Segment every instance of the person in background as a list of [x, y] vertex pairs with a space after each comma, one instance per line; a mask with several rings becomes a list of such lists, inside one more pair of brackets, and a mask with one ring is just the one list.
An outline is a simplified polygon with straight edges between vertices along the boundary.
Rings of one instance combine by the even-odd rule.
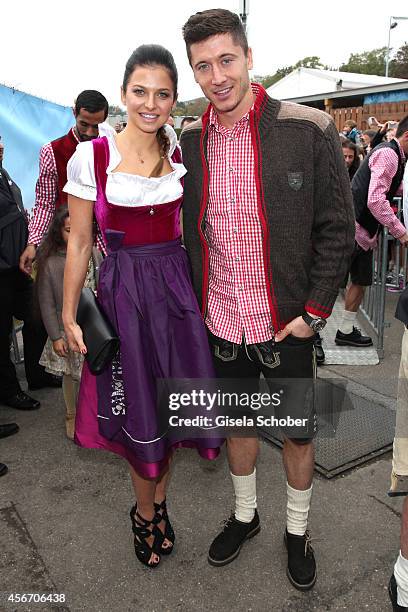
[[397, 404], [396, 421], [392, 463], [391, 485], [388, 493], [389, 497], [404, 496], [401, 520], [400, 543], [400, 551], [389, 582], [388, 591], [394, 612], [408, 611], [408, 485], [408, 288], [406, 288], [399, 298], [395, 315], [404, 325], [398, 381]]
[[[100, 92], [93, 90], [85, 90], [78, 95], [73, 110], [75, 125], [67, 134], [41, 147], [39, 162], [39, 176], [36, 186], [36, 199], [32, 218], [29, 225], [28, 242], [20, 258], [20, 269], [27, 274], [32, 274], [32, 265], [35, 258], [36, 249], [42, 240], [57, 208], [67, 202], [67, 196], [63, 191], [67, 178], [67, 163], [74, 153], [78, 143], [94, 139], [101, 133], [114, 131], [111, 127], [104, 123], [108, 114], [108, 101]], [[103, 243], [99, 242], [98, 246], [103, 250]], [[46, 336], [44, 332], [44, 342]]]
[[353, 142], [349, 141], [342, 142], [342, 147], [344, 159], [349, 175], [350, 181], [353, 179], [354, 175], [358, 169], [360, 164], [360, 159], [357, 146]]
[[181, 131], [188, 125], [192, 123], [197, 120], [197, 117], [191, 116], [186, 116], [182, 119], [180, 127]]
[[[363, 150], [364, 158], [371, 151], [373, 147], [372, 144], [373, 140], [376, 136], [377, 132], [376, 130], [369, 129], [364, 131], [363, 131], [360, 138]], [[374, 146], [376, 146], [375, 143]]]
[[[62, 321], [63, 293], [63, 283], [67, 245], [70, 232], [70, 221], [68, 207], [64, 204], [58, 208], [49, 227], [47, 234], [38, 248], [35, 262], [36, 278], [35, 282], [36, 308], [41, 311], [41, 316], [47, 332], [48, 336], [40, 361], [48, 372], [62, 377], [62, 387], [66, 409], [65, 423], [67, 437], [73, 440], [77, 398], [84, 356], [74, 352], [68, 347]], [[102, 254], [94, 247], [89, 262], [84, 286], [96, 291], [96, 273], [102, 260]]]
[[363, 335], [356, 325], [357, 313], [364, 296], [365, 287], [372, 285], [372, 258], [373, 250], [377, 244], [377, 235], [381, 226], [387, 227], [392, 235], [404, 246], [408, 244], [408, 235], [407, 231], [396, 215], [391, 205], [393, 198], [401, 192], [405, 165], [408, 152], [408, 115], [399, 122], [395, 140], [377, 145], [361, 164], [352, 181], [352, 191], [357, 217], [355, 238], [356, 242], [349, 270], [343, 286], [346, 286], [349, 273], [351, 281], [345, 293], [345, 304], [342, 319], [335, 338], [335, 343], [340, 346], [368, 347], [373, 345], [371, 337]]
[[[21, 388], [14, 365], [10, 356], [10, 338], [13, 327], [13, 317], [24, 322], [22, 331], [24, 344], [24, 362], [26, 378], [30, 389], [36, 389], [44, 382], [53, 383], [38, 362], [44, 341], [38, 333], [38, 327], [34, 320], [32, 308], [33, 284], [32, 279], [20, 271], [18, 266], [21, 253], [25, 247], [28, 232], [26, 212], [24, 208], [20, 189], [2, 166], [0, 172], [0, 302], [1, 306], [0, 325], [0, 402], [16, 409], [31, 410], [40, 408], [40, 402], [25, 393]], [[0, 151], [4, 154], [4, 143]]]
[[342, 131], [346, 138], [351, 141], [359, 147], [361, 146], [360, 137], [360, 132], [357, 128], [357, 123], [352, 120], [347, 120], [344, 124]]

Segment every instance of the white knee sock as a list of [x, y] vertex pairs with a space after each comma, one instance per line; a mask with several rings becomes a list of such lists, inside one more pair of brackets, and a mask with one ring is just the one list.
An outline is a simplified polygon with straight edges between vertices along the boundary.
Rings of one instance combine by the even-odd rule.
[[313, 485], [307, 490], [299, 490], [293, 489], [287, 482], [287, 531], [292, 534], [295, 535], [303, 536], [307, 528], [308, 517]]
[[235, 496], [235, 518], [242, 522], [248, 523], [252, 521], [257, 507], [256, 494], [256, 469], [255, 467], [252, 474], [244, 476], [238, 476], [231, 473], [231, 476], [234, 488]]
[[397, 599], [398, 605], [404, 607], [408, 607], [408, 560], [403, 557], [400, 550], [400, 552], [394, 567], [394, 575], [396, 580], [397, 586]]
[[342, 333], [347, 334], [352, 333], [354, 324], [356, 323], [357, 313], [358, 312], [353, 312], [345, 310], [344, 309], [342, 320], [339, 329]]

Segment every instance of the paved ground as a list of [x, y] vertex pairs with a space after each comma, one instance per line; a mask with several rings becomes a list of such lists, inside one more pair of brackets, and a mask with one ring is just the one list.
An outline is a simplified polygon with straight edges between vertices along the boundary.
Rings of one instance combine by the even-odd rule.
[[[162, 611], [181, 612], [217, 610], [296, 612], [323, 611], [385, 611], [390, 609], [386, 587], [398, 549], [401, 501], [387, 498], [390, 463], [389, 455], [330, 481], [316, 477], [310, 525], [318, 564], [318, 580], [313, 592], [302, 594], [290, 587], [285, 574], [285, 554], [282, 540], [285, 518], [285, 482], [279, 451], [263, 442], [258, 469], [258, 495], [262, 529], [260, 534], [245, 546], [239, 558], [231, 565], [217, 569], [207, 565], [206, 554], [209, 543], [230, 511], [232, 502], [231, 487], [224, 454], [214, 463], [203, 462], [192, 451], [178, 451], [171, 484], [169, 508], [177, 535], [176, 551], [154, 571], [142, 568], [134, 557], [128, 515], [132, 497], [125, 464], [116, 457], [102, 452], [79, 449], [65, 438], [63, 430], [63, 404], [60, 392], [47, 390], [33, 394], [43, 402], [40, 411], [27, 414], [0, 407], [1, 422], [16, 420], [21, 427], [20, 434], [0, 441], [0, 459], [8, 464], [10, 471], [0, 482], [0, 610], [62, 610], [98, 612], [103, 610], [155, 612]], [[396, 321], [387, 332], [385, 342], [385, 360], [378, 366], [354, 368], [331, 366], [324, 374], [345, 376], [392, 399], [396, 394], [396, 378], [402, 328]], [[6, 601], [10, 593], [64, 593], [67, 601], [62, 604], [11, 604]], [[388, 298], [389, 321], [394, 308], [395, 295]]]

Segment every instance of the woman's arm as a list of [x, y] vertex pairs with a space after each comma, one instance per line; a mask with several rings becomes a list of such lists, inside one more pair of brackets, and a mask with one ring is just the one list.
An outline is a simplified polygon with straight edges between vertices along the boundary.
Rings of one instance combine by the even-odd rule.
[[70, 348], [77, 352], [86, 353], [86, 348], [83, 341], [82, 332], [76, 321], [77, 308], [81, 291], [83, 287], [93, 244], [93, 216], [94, 202], [69, 195], [68, 202], [71, 226], [68, 243], [66, 264], [64, 275], [64, 295], [62, 316], [65, 330]]

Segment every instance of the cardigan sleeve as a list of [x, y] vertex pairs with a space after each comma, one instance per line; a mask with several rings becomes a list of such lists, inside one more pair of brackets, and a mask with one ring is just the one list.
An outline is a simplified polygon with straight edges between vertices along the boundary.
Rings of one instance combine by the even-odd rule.
[[42, 272], [38, 281], [38, 295], [42, 319], [48, 335], [53, 342], [61, 337], [61, 334], [57, 311], [57, 306], [52, 281], [52, 267], [48, 259], [45, 264]]
[[320, 144], [315, 148], [314, 171], [315, 180], [314, 189], [314, 211], [312, 235], [313, 255], [310, 279], [309, 292], [305, 307], [306, 311], [326, 319], [331, 313], [339, 288], [347, 273], [355, 241], [355, 225], [354, 210], [349, 178], [342, 153], [338, 134], [332, 120], [320, 140]]

